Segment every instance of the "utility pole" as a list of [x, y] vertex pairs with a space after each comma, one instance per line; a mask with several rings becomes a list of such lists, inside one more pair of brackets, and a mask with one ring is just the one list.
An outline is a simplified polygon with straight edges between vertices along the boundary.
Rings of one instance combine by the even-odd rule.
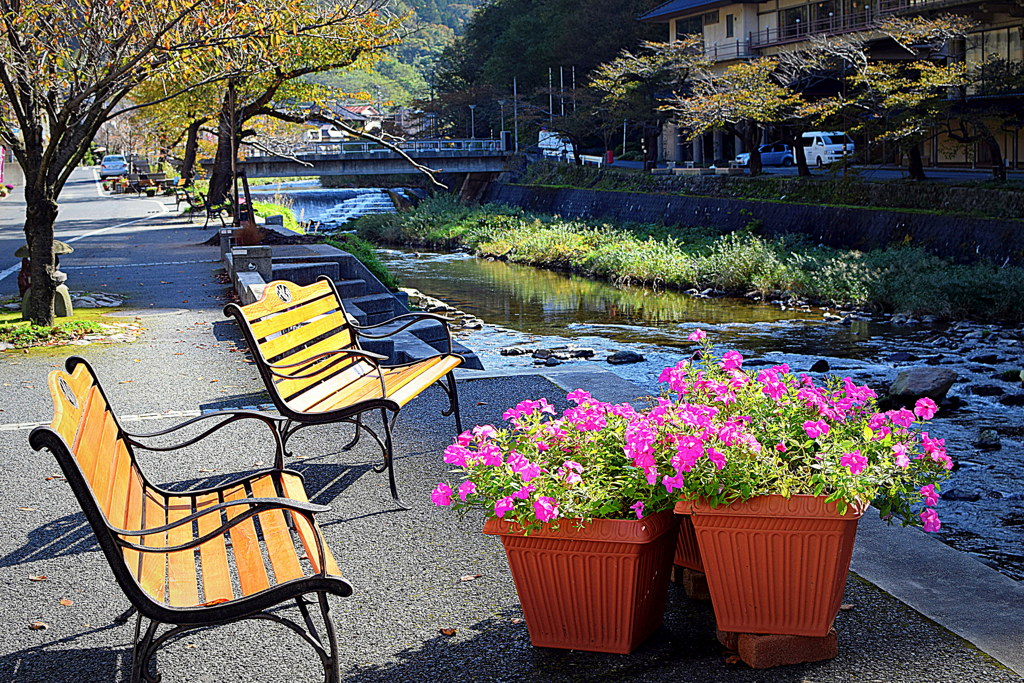
[[513, 98], [514, 120], [514, 140], [515, 150], [518, 154], [519, 148], [519, 137], [518, 114], [517, 80], [514, 76], [513, 83]]
[[577, 111], [576, 110], [577, 105], [576, 90], [576, 81], [575, 64], [570, 68], [572, 68], [572, 86], [573, 94], [572, 92], [573, 112]]
[[549, 122], [553, 121], [553, 71], [551, 67], [549, 67]]
[[475, 112], [476, 104], [470, 104], [469, 107], [471, 111], [471, 125], [470, 138], [475, 140]]
[[560, 115], [564, 118], [565, 114], [564, 91], [564, 68], [560, 65]]

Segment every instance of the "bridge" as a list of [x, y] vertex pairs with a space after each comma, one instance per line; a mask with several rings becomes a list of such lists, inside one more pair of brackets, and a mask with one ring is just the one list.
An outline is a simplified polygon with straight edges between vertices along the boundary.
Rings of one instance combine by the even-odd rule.
[[[248, 178], [262, 178], [310, 176], [378, 175], [412, 173], [417, 172], [399, 154], [379, 144], [370, 142], [317, 142], [289, 148], [287, 157], [266, 153], [258, 155], [250, 154], [239, 160], [239, 168], [244, 169]], [[436, 139], [399, 142], [395, 145], [418, 163], [444, 173], [467, 174], [489, 174], [504, 171], [508, 153], [499, 139]], [[202, 160], [202, 165], [209, 166], [212, 160]]]

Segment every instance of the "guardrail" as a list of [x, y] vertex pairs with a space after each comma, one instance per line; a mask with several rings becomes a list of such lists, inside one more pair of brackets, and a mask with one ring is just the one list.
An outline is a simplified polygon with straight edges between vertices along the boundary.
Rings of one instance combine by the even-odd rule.
[[[435, 140], [411, 140], [394, 143], [397, 147], [411, 156], [424, 153], [437, 152], [485, 152], [500, 153], [504, 151], [501, 139], [437, 139]], [[392, 150], [378, 143], [366, 141], [358, 142], [314, 142], [306, 143], [289, 148], [286, 153], [290, 156], [298, 156], [314, 154], [324, 155], [368, 154], [396, 154]], [[276, 156], [267, 153], [247, 154], [247, 158], [267, 156]]]

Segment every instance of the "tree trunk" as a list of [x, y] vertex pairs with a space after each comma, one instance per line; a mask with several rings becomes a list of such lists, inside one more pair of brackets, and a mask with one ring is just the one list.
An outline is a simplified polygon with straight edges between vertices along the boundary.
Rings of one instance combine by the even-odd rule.
[[26, 217], [24, 230], [30, 253], [30, 270], [31, 286], [23, 312], [24, 317], [39, 325], [51, 327], [54, 323], [54, 293], [58, 283], [52, 274], [56, 271], [53, 255], [54, 224], [58, 214], [58, 204], [47, 190], [40, 191], [32, 184], [25, 187]]
[[991, 133], [985, 133], [984, 142], [988, 148], [992, 161], [992, 173], [993, 179], [1001, 182], [1007, 180], [1007, 172], [1005, 167], [999, 142]]
[[762, 157], [760, 152], [759, 127], [748, 121], [743, 127], [743, 134], [744, 144], [748, 150], [749, 156], [748, 166], [751, 176], [755, 176], [760, 175], [763, 171]]
[[810, 177], [811, 173], [807, 163], [806, 157], [802, 143], [802, 138], [795, 135], [790, 135], [783, 141], [790, 146], [793, 152], [794, 159], [798, 172], [798, 177]]
[[909, 162], [908, 173], [910, 179], [920, 181], [926, 179], [921, 151], [919, 144], [915, 142], [907, 149]]
[[194, 177], [195, 171], [195, 166], [198, 149], [198, 135], [200, 127], [208, 120], [204, 118], [196, 120], [189, 124], [186, 135], [186, 140], [182, 164], [180, 170], [181, 177], [186, 180], [190, 180]]

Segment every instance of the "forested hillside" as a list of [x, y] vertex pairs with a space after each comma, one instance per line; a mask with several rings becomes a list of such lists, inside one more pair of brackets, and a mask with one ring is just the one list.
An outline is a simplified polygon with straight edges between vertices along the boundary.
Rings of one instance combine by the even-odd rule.
[[318, 77], [317, 81], [352, 92], [366, 92], [372, 99], [406, 105], [416, 98], [426, 97], [429, 93], [429, 79], [436, 59], [462, 32], [474, 10], [484, 0], [462, 0], [458, 2], [443, 0], [392, 0], [388, 4], [389, 11], [400, 16], [410, 15], [405, 24], [406, 34], [401, 44], [391, 51], [389, 55], [370, 70], [331, 73]]

